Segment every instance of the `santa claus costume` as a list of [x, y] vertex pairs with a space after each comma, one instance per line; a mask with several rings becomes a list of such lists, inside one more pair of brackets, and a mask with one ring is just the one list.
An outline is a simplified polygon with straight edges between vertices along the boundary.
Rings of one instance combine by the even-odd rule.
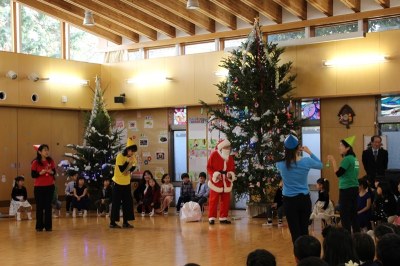
[[230, 205], [230, 196], [233, 184], [236, 179], [234, 172], [235, 171], [234, 158], [230, 154], [230, 142], [227, 140], [223, 140], [217, 144], [216, 149], [211, 154], [207, 163], [207, 170], [210, 177], [208, 184], [210, 189], [209, 202], [209, 223], [214, 225], [217, 215], [218, 202], [220, 198], [220, 207], [219, 222], [225, 224], [230, 224], [231, 222], [227, 219]]

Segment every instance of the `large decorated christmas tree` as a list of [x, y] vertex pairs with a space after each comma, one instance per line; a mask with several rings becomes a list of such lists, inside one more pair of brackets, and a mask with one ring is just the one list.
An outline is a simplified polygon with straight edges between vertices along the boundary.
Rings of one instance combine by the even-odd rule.
[[220, 105], [213, 107], [201, 102], [210, 110], [210, 127], [214, 130], [220, 130], [232, 144], [232, 148], [235, 155], [236, 174], [238, 179], [234, 184], [234, 193], [237, 199], [249, 194], [250, 202], [260, 202], [264, 203], [273, 200], [274, 189], [277, 185], [279, 178], [275, 163], [284, 158], [284, 149], [283, 142], [288, 133], [298, 131], [298, 122], [295, 116], [295, 107], [290, 94], [293, 88], [292, 83], [295, 79], [295, 75], [290, 74], [292, 63], [280, 63], [280, 58], [284, 50], [275, 44], [263, 42], [260, 24], [256, 21], [252, 31], [245, 42], [237, 49], [233, 50], [228, 58], [223, 59], [220, 66], [228, 70], [226, 79], [217, 84]]
[[70, 164], [69, 169], [75, 170], [86, 179], [90, 189], [93, 190], [99, 189], [102, 185], [102, 179], [113, 177], [113, 170], [116, 154], [122, 149], [121, 140], [121, 132], [112, 129], [112, 121], [107, 111], [103, 97], [103, 92], [100, 85], [100, 78], [96, 77], [96, 86], [94, 90], [93, 108], [86, 121], [86, 129], [84, 135], [83, 145], [68, 144], [67, 147], [73, 150], [73, 153], [65, 153], [65, 156], [70, 158]]

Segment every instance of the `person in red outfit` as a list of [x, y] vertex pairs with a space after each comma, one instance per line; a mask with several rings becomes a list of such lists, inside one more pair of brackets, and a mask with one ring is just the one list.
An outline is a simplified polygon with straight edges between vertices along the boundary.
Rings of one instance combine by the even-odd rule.
[[53, 160], [49, 155], [49, 146], [46, 144], [42, 144], [39, 146], [35, 145], [34, 147], [37, 152], [37, 157], [32, 161], [31, 168], [31, 175], [34, 180], [34, 193], [36, 204], [36, 229], [38, 232], [43, 231], [44, 228], [47, 231], [52, 231], [52, 202], [55, 186], [54, 186], [56, 170], [55, 169], [55, 164]]
[[230, 142], [227, 140], [223, 140], [217, 144], [216, 149], [211, 154], [207, 163], [207, 170], [210, 177], [208, 184], [210, 189], [209, 202], [209, 224], [214, 224], [217, 216], [217, 210], [219, 199], [220, 201], [220, 208], [219, 221], [223, 224], [228, 224], [232, 223], [228, 219], [228, 215], [230, 204], [230, 196], [233, 184], [236, 179], [234, 172], [235, 170], [234, 159], [232, 155], [230, 155], [231, 149]]

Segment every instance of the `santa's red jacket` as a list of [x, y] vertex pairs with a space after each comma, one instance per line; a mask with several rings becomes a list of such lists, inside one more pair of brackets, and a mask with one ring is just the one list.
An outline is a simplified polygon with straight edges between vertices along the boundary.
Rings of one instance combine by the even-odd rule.
[[[210, 177], [208, 184], [209, 188], [214, 191], [218, 193], [223, 193], [221, 192], [228, 193], [232, 191], [233, 181], [237, 180], [234, 173], [235, 169], [234, 160], [233, 156], [229, 156], [227, 161], [224, 160], [218, 150], [214, 150], [211, 154], [208, 160], [207, 167], [207, 171]], [[227, 176], [228, 172], [230, 175], [230, 177]]]

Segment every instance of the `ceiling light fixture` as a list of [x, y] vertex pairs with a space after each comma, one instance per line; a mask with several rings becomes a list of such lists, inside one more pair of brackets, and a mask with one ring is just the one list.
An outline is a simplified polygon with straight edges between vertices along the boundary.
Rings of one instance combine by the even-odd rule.
[[199, 1], [197, 0], [188, 0], [187, 3], [187, 4], [186, 8], [189, 9], [197, 9], [201, 6], [199, 6]]
[[83, 23], [83, 25], [86, 26], [94, 26], [95, 24], [92, 12], [88, 10], [87, 11], [86, 9], [84, 18]]
[[323, 60], [323, 66], [329, 67], [342, 66], [350, 66], [367, 64], [378, 63], [386, 61], [390, 57], [383, 55], [364, 55], [362, 56], [350, 57], [336, 58], [338, 59], [328, 60]]

